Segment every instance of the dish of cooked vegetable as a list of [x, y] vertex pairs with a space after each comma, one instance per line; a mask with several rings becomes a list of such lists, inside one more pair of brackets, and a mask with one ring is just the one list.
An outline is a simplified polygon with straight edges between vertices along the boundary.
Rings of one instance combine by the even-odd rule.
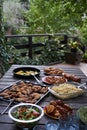
[[40, 114], [40, 113], [37, 108], [32, 109], [34, 108], [29, 108], [26, 106], [22, 106], [20, 107], [14, 112], [12, 113], [14, 114], [12, 114], [14, 118], [22, 120], [31, 120], [37, 118]]
[[43, 108], [38, 105], [29, 103], [20, 103], [18, 104], [13, 106], [9, 109], [8, 114], [9, 116], [15, 124], [16, 125], [21, 128], [23, 129], [24, 128], [29, 128], [29, 129], [35, 126], [38, 122], [44, 115], [44, 111]]
[[80, 107], [77, 111], [77, 116], [83, 123], [87, 124], [87, 106], [82, 106], [84, 107]]
[[35, 75], [39, 73], [36, 71], [27, 71], [19, 70], [19, 71], [14, 74], [23, 75], [33, 75], [34, 74]]
[[13, 72], [14, 77], [19, 78], [24, 78], [22, 79], [30, 78], [34, 78], [33, 75], [38, 76], [39, 76], [40, 72], [40, 70], [36, 68], [32, 67], [21, 67], [14, 69]]

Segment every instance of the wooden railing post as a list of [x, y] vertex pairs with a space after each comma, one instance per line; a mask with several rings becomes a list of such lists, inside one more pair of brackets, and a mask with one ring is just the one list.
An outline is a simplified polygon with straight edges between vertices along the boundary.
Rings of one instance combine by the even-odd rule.
[[53, 35], [49, 35], [48, 38], [48, 40], [51, 40], [52, 36]]
[[68, 36], [66, 35], [64, 35], [64, 40], [66, 45], [68, 42]]
[[28, 55], [32, 60], [32, 36], [29, 36], [28, 38], [28, 42], [29, 48]]

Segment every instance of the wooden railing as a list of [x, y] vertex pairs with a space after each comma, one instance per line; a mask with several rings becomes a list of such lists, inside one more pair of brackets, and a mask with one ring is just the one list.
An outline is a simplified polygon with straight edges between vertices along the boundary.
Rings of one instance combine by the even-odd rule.
[[10, 38], [11, 39], [25, 37], [28, 39], [28, 43], [27, 44], [19, 45], [18, 44], [14, 45], [16, 48], [17, 49], [23, 49], [27, 48], [28, 50], [28, 54], [29, 58], [31, 58], [32, 60], [33, 55], [32, 57], [32, 52], [33, 48], [39, 47], [44, 45], [43, 44], [39, 42], [34, 44], [33, 42], [33, 38], [38, 37], [47, 37], [47, 39], [51, 39], [53, 35], [56, 36], [62, 36], [65, 38], [61, 41], [59, 42], [62, 44], [67, 44], [68, 40], [68, 38], [72, 38], [73, 40], [77, 38], [78, 37], [68, 36], [67, 34], [63, 33], [58, 33], [56, 34], [51, 35], [53, 34], [33, 34], [19, 35], [5, 35], [6, 41]]

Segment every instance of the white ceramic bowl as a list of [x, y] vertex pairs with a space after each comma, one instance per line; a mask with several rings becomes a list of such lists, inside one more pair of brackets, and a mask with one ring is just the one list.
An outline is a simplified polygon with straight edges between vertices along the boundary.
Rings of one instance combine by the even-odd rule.
[[[39, 120], [44, 116], [44, 110], [38, 105], [27, 103], [21, 103], [17, 105], [15, 105], [12, 107], [10, 109], [8, 113], [9, 116], [14, 122], [18, 127], [25, 128], [31, 128], [36, 125]], [[34, 119], [28, 120], [21, 120], [14, 117], [13, 114], [19, 107], [23, 107], [21, 106], [26, 106], [30, 108], [34, 108], [33, 109], [35, 108], [36, 110], [37, 108], [40, 114], [39, 116]]]

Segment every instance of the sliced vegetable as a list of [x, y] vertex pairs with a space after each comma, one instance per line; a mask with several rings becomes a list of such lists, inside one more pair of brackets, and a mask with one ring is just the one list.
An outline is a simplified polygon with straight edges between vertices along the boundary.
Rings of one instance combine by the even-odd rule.
[[23, 106], [19, 108], [13, 113], [13, 116], [18, 119], [25, 120], [31, 120], [37, 118], [40, 114], [40, 113], [37, 109], [33, 108], [30, 108]]

